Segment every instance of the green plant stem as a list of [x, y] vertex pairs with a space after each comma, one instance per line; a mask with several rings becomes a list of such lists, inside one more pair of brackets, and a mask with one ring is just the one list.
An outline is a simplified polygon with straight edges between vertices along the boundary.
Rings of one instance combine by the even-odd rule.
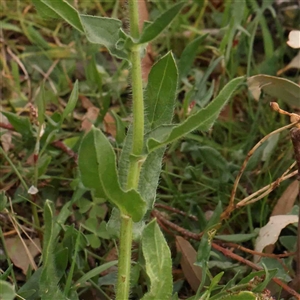
[[[131, 51], [130, 58], [132, 66], [131, 70], [132, 82], [133, 112], [133, 137], [132, 148], [129, 166], [127, 185], [127, 189], [137, 188], [139, 179], [141, 163], [141, 155], [143, 150], [144, 134], [144, 112], [143, 89], [141, 66], [140, 45], [136, 44], [132, 46]], [[129, 295], [130, 281], [131, 257], [132, 237], [133, 223], [132, 218], [126, 215], [121, 212], [120, 246], [119, 251], [118, 274], [117, 291], [116, 300], [123, 300], [128, 299]], [[130, 31], [131, 36], [136, 41], [139, 37], [139, 25], [138, 0], [129, 0], [129, 9]]]
[[132, 233], [133, 223], [132, 218], [126, 215], [121, 215], [121, 219], [120, 242], [119, 251], [118, 274], [118, 278], [117, 289], [116, 300], [127, 300], [129, 296], [130, 279], [131, 257], [132, 237]]
[[[132, 150], [129, 168], [127, 186], [129, 188], [137, 188], [138, 184], [140, 167], [139, 157], [142, 153], [143, 148], [144, 130], [144, 112], [143, 89], [141, 66], [140, 45], [133, 45], [131, 51], [131, 60], [132, 66], [131, 70], [132, 82], [133, 108], [133, 139]], [[129, 3], [130, 29], [131, 36], [135, 39], [138, 39], [139, 35], [138, 12], [138, 0], [130, 0]]]

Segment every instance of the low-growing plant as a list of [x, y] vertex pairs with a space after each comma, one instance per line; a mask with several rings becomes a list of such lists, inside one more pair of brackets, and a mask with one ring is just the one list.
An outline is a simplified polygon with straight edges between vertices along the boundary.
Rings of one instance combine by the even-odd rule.
[[[118, 278], [116, 288], [116, 299], [128, 299], [130, 290], [130, 278], [133, 232], [134, 228], [139, 228], [143, 255], [145, 260], [146, 271], [150, 281], [148, 292], [144, 295], [143, 299], [168, 299], [172, 294], [172, 263], [170, 251], [161, 231], [155, 220], [145, 225], [147, 211], [151, 210], [156, 200], [156, 191], [161, 170], [163, 154], [168, 144], [181, 138], [195, 130], [209, 130], [217, 118], [221, 110], [244, 80], [242, 77], [231, 80], [213, 101], [204, 108], [195, 112], [179, 124], [173, 124], [172, 120], [177, 93], [178, 77], [184, 75], [184, 70], [188, 61], [188, 55], [182, 58], [179, 71], [171, 51], [155, 62], [150, 72], [147, 85], [144, 89], [142, 78], [141, 60], [147, 44], [158, 36], [173, 20], [184, 6], [184, 2], [176, 4], [154, 20], [153, 23], [145, 23], [141, 32], [139, 28], [138, 0], [128, 0], [129, 24], [129, 33], [122, 25], [120, 20], [80, 14], [72, 7], [63, 1], [34, 1], [38, 10], [42, 12], [59, 15], [66, 21], [84, 34], [91, 43], [99, 44], [105, 46], [111, 55], [123, 60], [129, 65], [131, 73], [132, 103], [132, 123], [128, 130], [120, 158], [118, 162], [113, 148], [109, 141], [99, 128], [94, 127], [83, 137], [79, 151], [78, 163], [80, 175], [80, 179], [85, 186], [91, 190], [95, 198], [106, 198], [118, 209], [112, 213], [117, 215], [120, 222], [118, 270]], [[117, 226], [116, 217], [108, 223], [112, 227]], [[43, 292], [47, 289], [45, 285]]]

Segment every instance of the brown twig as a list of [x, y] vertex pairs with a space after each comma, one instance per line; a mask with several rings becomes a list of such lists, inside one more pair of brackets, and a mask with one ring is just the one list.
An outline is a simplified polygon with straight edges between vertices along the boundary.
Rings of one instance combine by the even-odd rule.
[[230, 242], [223, 242], [222, 240], [221, 244], [225, 246], [234, 248], [250, 254], [253, 255], [257, 255], [263, 257], [268, 257], [276, 259], [283, 258], [295, 255], [295, 252], [291, 252], [282, 254], [264, 253], [255, 251], [242, 246], [241, 245]]
[[285, 130], [295, 126], [299, 121], [297, 121], [285, 126], [280, 128], [270, 133], [260, 140], [248, 153], [244, 161], [236, 178], [234, 184], [229, 202], [228, 206], [225, 210], [221, 215], [221, 220], [225, 220], [229, 218], [232, 212], [235, 208], [235, 206], [234, 201], [238, 185], [244, 171], [251, 157], [258, 148], [271, 136]]
[[198, 218], [196, 216], [188, 214], [185, 212], [180, 210], [163, 204], [157, 203], [155, 205], [156, 208], [161, 208], [169, 211], [172, 212], [176, 213], [180, 215], [185, 216], [195, 221], [198, 221]]
[[[255, 270], [261, 270], [263, 269], [252, 262], [222, 247], [215, 243], [212, 243], [212, 247], [216, 250], [217, 250], [226, 256], [230, 258], [238, 261], [250, 267]], [[300, 294], [299, 294], [293, 289], [286, 284], [281, 281], [280, 279], [276, 278], [272, 278], [273, 281], [284, 289], [285, 291], [294, 296], [298, 299], [300, 299]]]
[[[173, 230], [179, 233], [184, 237], [199, 241], [204, 233], [196, 234], [185, 229], [175, 224], [168, 220], [160, 213], [156, 210], [153, 210], [151, 213], [152, 216], [156, 218], [158, 222], [166, 231], [170, 233], [170, 231], [167, 226]], [[250, 267], [255, 270], [261, 270], [263, 269], [252, 262], [244, 258], [213, 242], [212, 247], [216, 250], [220, 251], [222, 253], [226, 256]], [[294, 296], [300, 300], [300, 295], [292, 288], [287, 285], [277, 278], [271, 279], [284, 290], [288, 293]], [[254, 254], [263, 256], [267, 256], [265, 254], [250, 250], [244, 247], [237, 245], [240, 250]], [[291, 255], [290, 253], [286, 254], [277, 255], [273, 258], [285, 257]], [[232, 247], [236, 244], [231, 243], [226, 243]], [[267, 254], [269, 257], [274, 255]]]
[[[290, 134], [293, 145], [295, 155], [295, 159], [297, 164], [298, 170], [298, 174], [297, 179], [299, 183], [298, 192], [298, 200], [299, 206], [300, 208], [300, 128], [295, 128], [291, 129]], [[293, 286], [295, 286], [299, 287], [300, 285], [300, 228], [300, 210], [299, 208], [298, 218], [297, 242], [296, 259], [296, 270], [295, 277], [293, 280]]]

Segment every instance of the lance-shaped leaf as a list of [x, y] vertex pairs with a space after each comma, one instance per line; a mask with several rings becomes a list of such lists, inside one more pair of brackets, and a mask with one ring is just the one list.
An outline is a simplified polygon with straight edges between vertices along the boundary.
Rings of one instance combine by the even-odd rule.
[[73, 89], [69, 98], [69, 100], [63, 112], [63, 113], [62, 117], [61, 122], [67, 117], [69, 113], [73, 112], [74, 109], [76, 105], [78, 98], [78, 80], [76, 80], [75, 85], [74, 83]]
[[65, 0], [54, 0], [56, 1], [50, 0], [35, 0], [34, 3], [41, 12], [46, 15], [50, 13], [50, 16], [53, 17], [59, 16], [75, 28], [83, 33], [83, 29], [77, 10], [72, 6]]
[[181, 3], [176, 4], [170, 8], [170, 9], [163, 13], [156, 19], [151, 23], [146, 23], [141, 34], [140, 38], [137, 43], [142, 44], [142, 43], [146, 43], [154, 39], [171, 23], [180, 11], [185, 3], [181, 1]]
[[159, 127], [152, 131], [149, 135], [150, 137], [147, 142], [147, 146], [149, 153], [172, 142], [197, 129], [200, 130], [206, 130], [210, 129], [213, 124], [224, 106], [228, 101], [233, 93], [237, 88], [244, 80], [244, 77], [239, 77], [230, 81], [222, 90], [219, 94], [208, 106], [187, 118], [184, 122], [178, 125], [167, 125]]
[[[148, 131], [164, 124], [169, 124], [172, 120], [177, 89], [178, 73], [174, 58], [171, 52], [160, 59], [152, 68], [148, 78], [148, 83], [145, 95], [145, 105], [147, 109], [146, 118], [146, 130]], [[158, 182], [161, 170], [162, 160], [165, 149], [164, 147], [149, 154], [142, 166], [139, 184], [139, 190], [144, 200], [147, 202], [148, 208], [151, 208], [155, 200]]]
[[43, 246], [43, 262], [42, 273], [40, 279], [40, 291], [41, 299], [49, 300], [52, 299], [65, 299], [58, 285], [59, 280], [58, 271], [56, 266], [55, 255], [54, 253], [55, 249], [55, 242], [53, 233], [54, 227], [54, 216], [53, 212], [54, 210], [53, 203], [47, 199], [44, 206], [44, 220], [45, 226]]
[[172, 292], [173, 287], [172, 278], [172, 263], [170, 250], [160, 229], [155, 219], [146, 226], [143, 232], [142, 241], [142, 249], [145, 260], [146, 270], [148, 276], [150, 280], [150, 288], [149, 292], [145, 294], [142, 300], [157, 300], [155, 299], [165, 300], [170, 299]]
[[190, 70], [200, 45], [204, 40], [207, 36], [209, 34], [205, 34], [195, 39], [187, 45], [181, 55], [180, 60], [178, 64], [178, 68], [180, 76], [180, 78], [182, 78], [188, 75], [189, 70]]
[[174, 58], [171, 52], [160, 59], [152, 68], [148, 78], [148, 83], [145, 98], [147, 113], [146, 115], [148, 120], [150, 129], [153, 129], [161, 125], [170, 123], [172, 119], [174, 107], [174, 102], [176, 94], [177, 86], [178, 73]]
[[103, 196], [109, 200], [119, 208], [121, 212], [131, 216], [134, 222], [138, 222], [145, 214], [146, 206], [145, 202], [141, 197], [139, 193], [135, 190], [124, 191], [120, 186], [116, 168], [116, 159], [114, 151], [111, 145], [105, 136], [100, 130], [93, 127], [84, 137], [80, 147], [78, 160], [82, 183], [88, 188], [95, 190], [96, 194]]
[[117, 46], [118, 42], [120, 41], [120, 37], [124, 38], [124, 34], [121, 30], [122, 22], [116, 19], [86, 15], [81, 14], [80, 17], [82, 24], [88, 40], [92, 43], [102, 45], [106, 47], [112, 55], [122, 59], [127, 59], [127, 54], [124, 50], [120, 50]]
[[262, 91], [271, 96], [282, 100], [289, 105], [300, 107], [300, 86], [293, 82], [284, 78], [274, 77], [276, 76], [262, 75], [258, 75], [247, 78], [247, 80], [249, 89], [255, 99], [259, 100]]

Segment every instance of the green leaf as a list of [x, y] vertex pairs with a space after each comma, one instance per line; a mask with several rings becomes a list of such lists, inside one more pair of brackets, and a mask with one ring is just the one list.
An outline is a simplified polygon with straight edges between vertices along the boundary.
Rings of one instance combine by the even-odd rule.
[[249, 234], [241, 234], [223, 235], [216, 235], [215, 238], [223, 241], [232, 242], [236, 242], [234, 243], [240, 242], [244, 242], [252, 239], [253, 238], [257, 237], [258, 234], [256, 233], [253, 233]]
[[208, 34], [205, 34], [195, 39], [187, 45], [183, 51], [178, 64], [178, 68], [180, 76], [180, 79], [187, 76], [189, 72], [194, 61], [196, 55], [199, 49], [200, 44], [204, 41]]
[[243, 81], [245, 77], [239, 77], [232, 80], [223, 88], [219, 94], [208, 106], [192, 115], [188, 118], [182, 123], [178, 125], [165, 125], [158, 128], [154, 130], [150, 133], [150, 137], [147, 142], [147, 146], [149, 153], [176, 140], [179, 139], [188, 133], [193, 131], [197, 129], [200, 130], [206, 130], [210, 129], [213, 124], [216, 120], [219, 114], [224, 106], [238, 87]]
[[[59, 15], [57, 16], [59, 16], [71, 25], [76, 29], [82, 32], [83, 32], [83, 29], [77, 10], [72, 6], [65, 0], [41, 0], [41, 3], [38, 4], [39, 9], [43, 10], [46, 15], [50, 8], [51, 12], [51, 16]], [[39, 3], [35, 0], [35, 4]], [[45, 6], [42, 6], [41, 4], [42, 2]], [[45, 7], [49, 8], [45, 11]]]
[[4, 191], [1, 191], [0, 194], [0, 212], [2, 212], [4, 210], [8, 203], [8, 200], [6, 196]]
[[50, 18], [60, 18], [60, 17], [55, 11], [50, 8], [40, 0], [32, 0], [33, 3], [37, 11], [42, 17], [43, 18], [47, 19]]
[[149, 125], [149, 129], [153, 129], [161, 125], [171, 123], [173, 115], [174, 108], [177, 88], [178, 72], [174, 58], [171, 52], [169, 52], [156, 63], [152, 68], [149, 75], [148, 83], [146, 91], [145, 100], [145, 105], [147, 109], [146, 115]]
[[[164, 124], [171, 123], [172, 119], [176, 96], [178, 76], [178, 72], [174, 58], [171, 52], [160, 59], [152, 68], [149, 75], [145, 98], [145, 106], [147, 107], [146, 120], [146, 130], [148, 131]], [[147, 203], [148, 208], [151, 208], [156, 198], [156, 192], [162, 164], [162, 160], [165, 149], [164, 147], [149, 154], [142, 166], [141, 173], [140, 172], [139, 190], [142, 197]]]
[[56, 268], [54, 251], [55, 249], [55, 243], [53, 234], [54, 228], [54, 217], [53, 213], [54, 209], [52, 201], [46, 200], [44, 207], [44, 222], [45, 226], [43, 248], [42, 256], [43, 260], [43, 267], [42, 273], [40, 279], [40, 287], [41, 299], [45, 300], [58, 299], [65, 299], [58, 285], [59, 279]]
[[146, 206], [145, 202], [137, 191], [133, 190], [125, 191], [120, 187], [119, 181], [116, 169], [116, 159], [114, 151], [108, 140], [100, 130], [93, 127], [85, 136], [82, 141], [79, 152], [79, 156], [78, 160], [82, 183], [88, 188], [95, 190], [97, 196], [103, 196], [109, 200], [119, 208], [121, 212], [131, 216], [134, 222], [138, 222], [144, 215], [146, 210]]
[[62, 117], [61, 122], [67, 117], [69, 113], [73, 112], [74, 109], [76, 105], [78, 98], [78, 80], [76, 80], [75, 85], [74, 83], [73, 89], [69, 98], [69, 100], [63, 112], [63, 113]]
[[198, 248], [197, 255], [197, 262], [194, 264], [204, 269], [206, 269], [207, 261], [208, 263], [210, 255], [211, 249], [211, 242], [209, 238], [207, 231], [202, 237]]
[[9, 283], [5, 281], [1, 280], [0, 281], [0, 288], [1, 294], [0, 299], [7, 300], [11, 300], [15, 299], [16, 294], [13, 286]]
[[125, 50], [121, 50], [117, 48], [117, 42], [120, 40], [122, 22], [116, 19], [110, 18], [99, 17], [87, 15], [80, 15], [81, 21], [88, 40], [92, 43], [102, 45], [106, 47], [112, 55], [122, 59], [127, 59], [128, 56]]
[[137, 43], [142, 44], [142, 43], [146, 43], [154, 39], [171, 23], [180, 11], [184, 5], [186, 3], [183, 2], [176, 4], [170, 8], [170, 9], [163, 13], [156, 19], [155, 19], [153, 23], [147, 23], [144, 27], [140, 37]]
[[282, 100], [287, 104], [293, 106], [300, 107], [300, 102], [299, 98], [300, 92], [300, 86], [293, 82], [284, 78], [275, 77], [275, 76], [264, 75], [260, 75], [252, 76], [247, 79], [248, 87], [253, 96], [257, 100], [259, 100], [262, 91], [271, 96]]
[[85, 283], [91, 279], [96, 276], [99, 276], [99, 274], [105, 271], [111, 267], [116, 265], [117, 263], [117, 261], [109, 261], [111, 262], [104, 263], [104, 264], [93, 269], [86, 273], [79, 279], [78, 279], [74, 285], [76, 288], [80, 288], [85, 286]]
[[110, 112], [114, 119], [116, 124], [116, 140], [118, 144], [121, 144], [124, 140], [126, 136], [125, 134], [126, 128], [123, 121], [122, 120], [119, 115], [112, 110]]
[[173, 286], [172, 271], [172, 263], [170, 250], [160, 229], [155, 219], [146, 226], [143, 232], [142, 241], [142, 248], [143, 254], [145, 259], [146, 271], [151, 283], [149, 292], [145, 294], [142, 300], [157, 300], [155, 299], [166, 300], [171, 298]]
[[22, 117], [10, 112], [4, 112], [3, 110], [2, 114], [6, 116], [9, 122], [14, 128], [17, 132], [21, 133], [24, 137], [32, 136], [32, 127], [30, 121], [28, 117]]
[[263, 292], [267, 287], [272, 278], [275, 277], [276, 273], [277, 273], [277, 269], [271, 269], [273, 270], [268, 269], [263, 263], [265, 274], [263, 282], [259, 283], [253, 290], [253, 292]]
[[45, 92], [44, 85], [43, 83], [38, 92], [38, 94], [35, 100], [38, 110], [38, 121], [41, 126], [43, 124], [45, 120], [46, 103], [45, 96]]

